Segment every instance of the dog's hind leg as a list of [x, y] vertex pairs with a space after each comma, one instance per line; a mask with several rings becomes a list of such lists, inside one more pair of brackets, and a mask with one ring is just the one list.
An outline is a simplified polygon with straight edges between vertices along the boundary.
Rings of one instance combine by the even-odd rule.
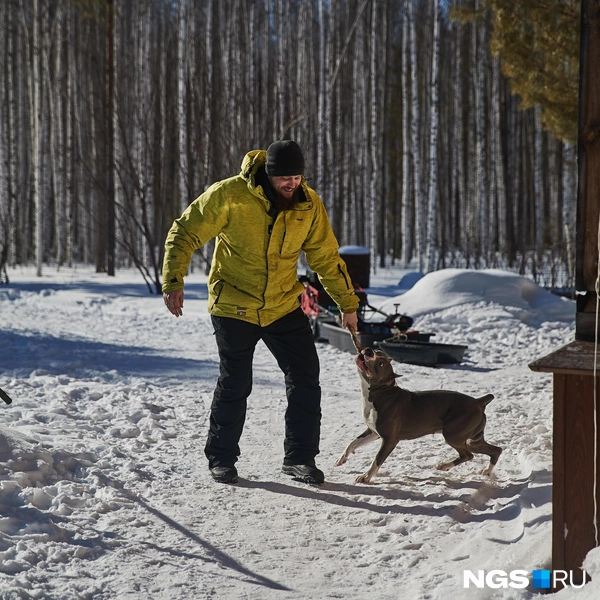
[[379, 437], [377, 433], [368, 428], [348, 445], [342, 454], [334, 464], [334, 466], [339, 466], [345, 463], [350, 455], [355, 452], [358, 448], [371, 442], [375, 440]]
[[355, 480], [356, 483], [369, 483], [373, 477], [377, 474], [382, 464], [396, 446], [399, 440], [399, 436], [394, 438], [382, 439], [382, 444], [369, 469], [367, 472], [359, 476]]
[[474, 438], [467, 441], [468, 446], [471, 451], [475, 453], [490, 455], [490, 462], [488, 466], [480, 472], [485, 475], [490, 475], [499, 458], [500, 454], [502, 453], [502, 449], [486, 442], [483, 436], [483, 431]]
[[459, 453], [459, 457], [452, 461], [443, 463], [436, 465], [436, 469], [446, 471], [458, 465], [469, 461], [473, 459], [473, 454], [464, 446], [456, 446], [447, 442]]
[[459, 455], [455, 460], [436, 465], [436, 469], [446, 471], [456, 466], [473, 459], [473, 454], [467, 446], [467, 439], [476, 426], [479, 419], [474, 423], [472, 423], [473, 415], [464, 414], [460, 419], [454, 419], [445, 423], [442, 432], [446, 443], [456, 450]]

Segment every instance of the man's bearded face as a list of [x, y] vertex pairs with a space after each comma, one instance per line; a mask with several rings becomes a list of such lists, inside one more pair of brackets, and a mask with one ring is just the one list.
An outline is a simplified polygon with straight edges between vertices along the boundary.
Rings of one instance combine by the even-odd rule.
[[280, 210], [285, 210], [290, 208], [297, 202], [298, 192], [299, 191], [302, 177], [299, 175], [295, 176], [269, 176], [270, 183], [277, 197], [278, 206]]

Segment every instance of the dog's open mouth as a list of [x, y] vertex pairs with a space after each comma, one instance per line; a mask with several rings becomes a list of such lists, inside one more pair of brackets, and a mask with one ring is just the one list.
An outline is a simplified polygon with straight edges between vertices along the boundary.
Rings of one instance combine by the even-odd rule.
[[366, 373], [370, 372], [369, 371], [365, 360], [365, 356], [361, 353], [359, 353], [355, 358], [355, 362], [358, 368], [362, 371]]

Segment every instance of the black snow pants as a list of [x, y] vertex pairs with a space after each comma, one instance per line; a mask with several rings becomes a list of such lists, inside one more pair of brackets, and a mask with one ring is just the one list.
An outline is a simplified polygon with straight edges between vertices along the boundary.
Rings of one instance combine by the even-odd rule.
[[285, 419], [284, 464], [311, 464], [319, 451], [321, 412], [321, 391], [319, 381], [319, 362], [309, 321], [305, 314], [299, 308], [267, 326], [262, 327], [238, 319], [212, 316], [212, 320], [220, 359], [220, 372], [212, 402], [208, 437], [205, 448], [210, 468], [217, 466], [233, 466], [240, 454], [239, 442], [246, 417], [247, 400], [252, 388], [252, 363], [256, 344], [262, 339], [275, 358], [284, 375], [287, 399]]

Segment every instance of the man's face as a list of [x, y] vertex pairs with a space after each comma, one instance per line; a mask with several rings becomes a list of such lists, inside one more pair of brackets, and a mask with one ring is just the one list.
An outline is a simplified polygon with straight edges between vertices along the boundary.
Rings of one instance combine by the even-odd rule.
[[269, 178], [271, 185], [276, 192], [284, 198], [289, 199], [293, 197], [294, 193], [301, 183], [302, 176], [298, 175], [296, 176], [270, 176]]

